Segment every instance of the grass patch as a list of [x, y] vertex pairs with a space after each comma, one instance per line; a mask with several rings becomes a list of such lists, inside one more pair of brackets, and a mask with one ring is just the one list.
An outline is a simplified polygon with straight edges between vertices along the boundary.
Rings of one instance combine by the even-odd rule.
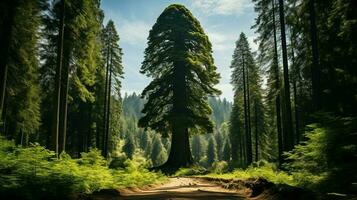
[[227, 179], [231, 179], [246, 180], [252, 178], [263, 178], [275, 184], [285, 184], [290, 185], [295, 187], [296, 183], [291, 175], [290, 175], [285, 172], [277, 170], [277, 168], [272, 164], [264, 162], [260, 162], [260, 164], [251, 166], [244, 170], [245, 169], [235, 169], [234, 171], [225, 173], [209, 173], [205, 175], [201, 175], [198, 177], [207, 177], [214, 178]]

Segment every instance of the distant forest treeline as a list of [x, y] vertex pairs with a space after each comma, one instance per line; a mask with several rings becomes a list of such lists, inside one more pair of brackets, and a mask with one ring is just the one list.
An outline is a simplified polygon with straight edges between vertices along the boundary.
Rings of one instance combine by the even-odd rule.
[[[152, 131], [146, 131], [142, 128], [138, 128], [137, 123], [142, 115], [141, 111], [146, 101], [135, 93], [132, 94], [125, 94], [122, 106], [123, 109], [122, 114], [120, 131], [115, 132], [110, 141], [111, 146], [110, 151], [115, 151], [116, 148], [122, 148], [127, 155], [131, 155], [136, 151], [142, 151], [146, 158], [152, 161], [153, 166], [158, 166], [166, 161], [170, 146], [170, 138], [164, 138]], [[226, 151], [226, 155], [230, 155], [230, 144], [228, 134], [228, 123], [232, 107], [232, 103], [224, 99], [212, 97], [207, 100], [213, 111], [211, 118], [215, 125], [214, 134], [193, 135], [190, 142], [194, 159], [199, 162], [204, 166], [210, 166], [214, 161], [229, 160], [223, 156], [223, 151]], [[207, 154], [208, 151], [213, 152], [212, 154]]]

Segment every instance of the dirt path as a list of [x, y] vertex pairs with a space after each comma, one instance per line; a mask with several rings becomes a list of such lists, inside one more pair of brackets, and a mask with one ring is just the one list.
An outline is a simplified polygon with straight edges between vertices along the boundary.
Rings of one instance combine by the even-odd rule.
[[168, 200], [180, 200], [203, 199], [209, 200], [214, 199], [221, 200], [219, 199], [231, 200], [240, 200], [245, 199], [244, 191], [237, 191], [225, 189], [215, 183], [195, 178], [169, 178], [169, 182], [159, 185], [143, 190], [134, 190], [136, 191], [129, 190], [125, 190], [120, 192], [122, 197], [124, 197], [119, 199], [144, 199], [151, 200], [155, 199]]

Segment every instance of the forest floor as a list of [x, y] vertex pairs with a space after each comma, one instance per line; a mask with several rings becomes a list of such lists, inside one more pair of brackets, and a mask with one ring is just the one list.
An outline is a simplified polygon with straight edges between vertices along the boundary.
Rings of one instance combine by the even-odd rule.
[[195, 200], [204, 199], [208, 200], [213, 199], [237, 200], [247, 199], [247, 191], [243, 190], [239, 190], [225, 189], [220, 185], [212, 181], [205, 180], [200, 178], [179, 178], [173, 177], [169, 178], [167, 182], [160, 184], [138, 189], [138, 188], [121, 189], [117, 194], [109, 192], [110, 193], [104, 193], [98, 194], [93, 196], [92, 199], [98, 200], [105, 199], [121, 199], [125, 200], [130, 199], [138, 199], [155, 200], [159, 199], [164, 200]]

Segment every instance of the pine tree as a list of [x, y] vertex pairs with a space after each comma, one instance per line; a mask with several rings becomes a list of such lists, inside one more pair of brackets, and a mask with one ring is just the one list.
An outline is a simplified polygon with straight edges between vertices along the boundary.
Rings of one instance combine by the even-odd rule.
[[227, 138], [224, 143], [222, 155], [222, 160], [227, 161], [225, 162], [230, 162], [231, 160], [231, 144], [229, 138]]
[[216, 143], [217, 149], [217, 159], [220, 160], [222, 159], [222, 154], [224, 142], [222, 134], [220, 131], [216, 131], [216, 133], [214, 135]]
[[284, 2], [283, 0], [279, 0], [279, 11], [280, 27], [281, 35], [282, 57], [283, 62], [284, 94], [284, 117], [283, 128], [284, 126], [283, 133], [283, 147], [285, 151], [289, 151], [293, 149], [294, 145], [294, 136], [292, 122], [291, 106], [290, 91], [289, 71], [288, 67], [287, 46], [286, 41], [285, 20]]
[[202, 139], [200, 135], [197, 134], [192, 137], [191, 145], [193, 158], [195, 162], [201, 161], [199, 160], [202, 158], [203, 154], [204, 154], [203, 149], [204, 148]]
[[162, 144], [160, 137], [156, 135], [154, 138], [153, 143], [151, 154], [151, 159], [154, 166], [158, 166], [164, 163], [167, 158], [167, 153], [165, 149]]
[[210, 137], [207, 148], [207, 162], [210, 167], [215, 161], [217, 161], [217, 152], [216, 143], [214, 137]]
[[[239, 101], [241, 97], [243, 100], [243, 104], [239, 105], [233, 105], [237, 107], [232, 111], [236, 110], [237, 112], [240, 110], [244, 110], [244, 113], [242, 121], [244, 120], [244, 127], [239, 127], [241, 128], [237, 130], [244, 130], [245, 134], [245, 139], [244, 143], [246, 151], [246, 160], [248, 165], [252, 163], [253, 159], [252, 145], [251, 124], [251, 116], [250, 114], [252, 86], [257, 86], [257, 71], [252, 54], [246, 37], [244, 33], [241, 33], [239, 39], [236, 43], [236, 48], [233, 55], [233, 59], [231, 64], [231, 68], [233, 69], [231, 77], [231, 82], [234, 88], [235, 96], [236, 94], [235, 101]], [[237, 159], [233, 155], [232, 153], [232, 159]], [[235, 113], [235, 115], [240, 115], [239, 113]], [[239, 96], [243, 94], [243, 97]], [[250, 78], [248, 77], [253, 76]], [[233, 141], [231, 137], [232, 142]]]
[[128, 133], [126, 136], [125, 141], [125, 143], [123, 147], [123, 150], [128, 158], [131, 159], [132, 159], [135, 152], [135, 148], [136, 148], [135, 146], [134, 139], [132, 135], [133, 134]]
[[119, 37], [116, 31], [113, 20], [109, 20], [108, 24], [103, 31], [103, 47], [105, 54], [104, 56], [106, 65], [105, 89], [104, 96], [104, 109], [103, 116], [104, 124], [103, 131], [104, 129], [103, 136], [103, 154], [106, 158], [108, 154], [108, 144], [110, 132], [110, 111], [112, 92], [112, 88], [114, 84], [115, 91], [119, 98], [120, 98], [121, 79], [123, 75], [122, 56], [123, 55], [122, 50], [119, 46], [118, 41], [119, 43]]
[[[59, 147], [58, 152], [65, 151], [66, 140], [69, 139], [74, 146], [74, 141], [81, 143], [76, 145], [78, 151], [82, 151], [86, 145], [86, 141], [82, 138], [86, 138], [91, 130], [91, 117], [88, 117], [89, 104], [95, 100], [93, 86], [96, 80], [96, 72], [100, 58], [100, 42], [99, 38], [100, 22], [100, 10], [98, 1], [83, 1], [74, 2], [70, 1], [61, 1], [53, 2], [46, 13], [43, 33], [46, 43], [43, 44], [43, 51], [41, 56], [44, 62], [41, 67], [42, 87], [48, 93], [44, 96], [45, 102], [49, 102], [48, 98], [54, 98], [55, 101], [52, 105], [52, 110], [46, 108], [45, 116], [54, 116], [53, 130], [44, 130], [44, 135], [47, 132], [53, 132], [53, 150]], [[77, 115], [83, 114], [80, 121], [69, 126], [67, 125], [69, 120], [67, 116]], [[63, 53], [56, 61], [59, 49], [58, 44], [63, 36]], [[80, 132], [80, 136], [70, 135], [71, 139], [66, 137], [67, 129]], [[64, 25], [63, 34], [60, 38], [60, 31], [61, 18]], [[62, 68], [56, 71], [56, 64], [62, 63]], [[62, 18], [63, 8], [65, 8], [63, 18]], [[70, 102], [67, 100], [72, 97]], [[58, 139], [56, 143], [56, 136]]]
[[[9, 10], [5, 11], [6, 18], [0, 20], [4, 20], [3, 26], [6, 26], [1, 36], [1, 40], [7, 38], [6, 41], [1, 41], [1, 48], [4, 54], [1, 55], [1, 70], [6, 70], [1, 74], [3, 82], [1, 86], [4, 87], [5, 101], [3, 112], [3, 123], [5, 135], [9, 138], [15, 140], [17, 144], [27, 145], [30, 141], [34, 141], [40, 125], [40, 89], [38, 79], [39, 62], [38, 57], [39, 53], [38, 48], [38, 44], [40, 35], [41, 15], [46, 1], [37, 0], [35, 1], [25, 1], [1, 2], [0, 6], [8, 6]], [[11, 52], [11, 55], [7, 55], [7, 51]], [[4, 7], [0, 7], [2, 13]]]
[[166, 8], [160, 16], [150, 32], [148, 40], [148, 46], [145, 51], [145, 58], [141, 68], [141, 72], [154, 79], [143, 91], [142, 96], [148, 99], [142, 112], [146, 115], [139, 120], [139, 127], [149, 127], [163, 134], [171, 132], [172, 136], [171, 148], [169, 157], [164, 167], [173, 168], [177, 168], [190, 165], [193, 162], [190, 150], [189, 139], [189, 131], [199, 132], [204, 131], [209, 132], [213, 132], [213, 125], [208, 116], [213, 112], [207, 103], [207, 95], [215, 95], [221, 92], [213, 87], [218, 82], [219, 76], [213, 63], [212, 53], [212, 47], [200, 24], [184, 6], [175, 4]]

